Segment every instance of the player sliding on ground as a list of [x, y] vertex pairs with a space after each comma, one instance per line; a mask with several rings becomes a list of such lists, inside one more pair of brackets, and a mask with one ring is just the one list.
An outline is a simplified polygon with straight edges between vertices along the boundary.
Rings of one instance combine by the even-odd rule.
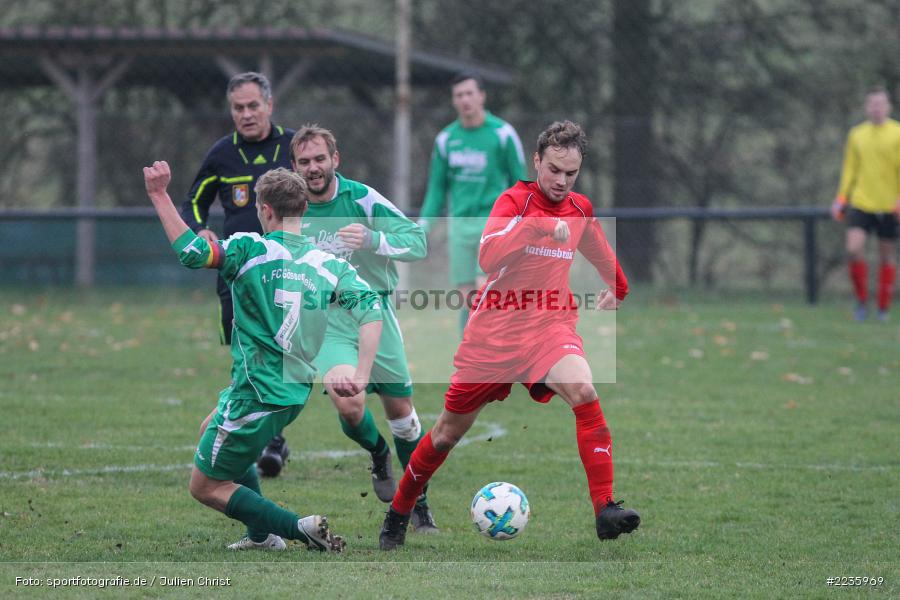
[[254, 461], [269, 440], [297, 417], [309, 397], [315, 372], [312, 364], [325, 335], [329, 304], [334, 303], [347, 310], [359, 327], [359, 352], [356, 371], [334, 381], [335, 393], [347, 397], [359, 394], [367, 384], [381, 332], [381, 301], [348, 263], [316, 248], [300, 234], [301, 220], [310, 197], [303, 177], [282, 167], [265, 173], [256, 181], [257, 211], [264, 234], [242, 233], [211, 243], [192, 232], [180, 217], [166, 190], [172, 176], [167, 162], [158, 161], [144, 169], [145, 186], [168, 237], [182, 264], [190, 268], [216, 268], [231, 288], [234, 304], [231, 385], [221, 392], [218, 405], [204, 421], [190, 479], [190, 492], [195, 499], [247, 525], [247, 537], [228, 547], [235, 550], [250, 549], [285, 550], [284, 538], [299, 540], [313, 550], [341, 552], [345, 543], [331, 533], [325, 517], [314, 514], [303, 518], [262, 497]]
[[520, 181], [497, 199], [482, 237], [479, 256], [480, 265], [489, 276], [476, 301], [454, 360], [455, 369], [440, 417], [414, 451], [382, 526], [379, 542], [384, 551], [403, 545], [411, 511], [418, 495], [488, 402], [506, 399], [514, 382], [524, 383], [534, 401], [547, 402], [558, 393], [574, 412], [579, 453], [585, 469], [594, 510], [597, 535], [601, 539], [613, 539], [638, 527], [640, 515], [613, 500], [613, 469], [611, 437], [594, 388], [591, 370], [584, 356], [582, 339], [576, 332], [577, 310], [570, 301], [569, 274], [576, 249], [591, 262], [613, 292], [603, 290], [596, 305], [598, 309], [616, 310], [628, 291], [625, 277], [599, 223], [594, 219], [589, 198], [571, 191], [580, 169], [588, 141], [582, 129], [569, 121], [552, 123], [539, 137], [533, 158], [537, 182]]

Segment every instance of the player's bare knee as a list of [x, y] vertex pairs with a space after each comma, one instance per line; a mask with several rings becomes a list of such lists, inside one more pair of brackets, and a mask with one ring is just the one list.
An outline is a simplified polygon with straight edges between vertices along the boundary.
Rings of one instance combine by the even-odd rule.
[[196, 500], [205, 505], [210, 505], [210, 491], [206, 485], [202, 481], [193, 476], [189, 484], [189, 490], [192, 497]]
[[365, 412], [364, 396], [357, 396], [349, 398], [333, 395], [332, 398], [341, 418], [349, 424], [354, 426], [359, 424], [363, 419]]
[[407, 418], [415, 412], [411, 397], [402, 397], [382, 396], [382, 401], [386, 416], [389, 421], [394, 420]]
[[590, 403], [598, 399], [598, 394], [591, 383], [581, 383], [571, 387], [568, 393], [570, 404], [573, 406]]
[[437, 451], [442, 452], [447, 452], [457, 445], [464, 435], [466, 431], [459, 431], [451, 427], [436, 425], [431, 431], [431, 438], [432, 444]]

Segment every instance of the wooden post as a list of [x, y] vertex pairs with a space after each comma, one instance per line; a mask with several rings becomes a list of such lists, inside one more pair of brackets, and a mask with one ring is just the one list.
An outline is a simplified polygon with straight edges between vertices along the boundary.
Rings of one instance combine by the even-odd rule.
[[[77, 165], [76, 184], [77, 206], [79, 210], [90, 210], [96, 206], [97, 175], [97, 105], [102, 96], [121, 76], [132, 62], [130, 58], [123, 59], [116, 63], [100, 77], [95, 77], [94, 68], [109, 68], [109, 59], [105, 57], [69, 56], [54, 58], [46, 55], [41, 58], [41, 66], [50, 79], [67, 95], [75, 107], [77, 130], [77, 144], [76, 153]], [[76, 257], [76, 284], [84, 288], [93, 285], [95, 278], [95, 249], [96, 225], [94, 219], [80, 217], [77, 224]], [[73, 74], [66, 71], [65, 63], [75, 70]]]
[[[410, 210], [410, 110], [411, 99], [410, 76], [410, 31], [411, 11], [410, 0], [396, 0], [396, 13], [395, 17], [396, 35], [395, 46], [396, 50], [395, 63], [395, 103], [393, 137], [394, 142], [392, 200], [404, 214]], [[409, 282], [408, 264], [400, 262], [398, 272], [400, 289], [408, 288]]]

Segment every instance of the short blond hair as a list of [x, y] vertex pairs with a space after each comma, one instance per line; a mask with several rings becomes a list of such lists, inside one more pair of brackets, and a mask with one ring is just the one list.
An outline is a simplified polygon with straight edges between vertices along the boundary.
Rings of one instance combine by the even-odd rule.
[[337, 145], [335, 135], [329, 130], [320, 126], [316, 123], [306, 123], [297, 130], [292, 139], [290, 147], [293, 159], [295, 150], [300, 146], [308, 142], [317, 137], [321, 137], [324, 141], [330, 155], [334, 155], [337, 150]]
[[285, 168], [279, 167], [264, 174], [259, 178], [254, 188], [257, 196], [257, 203], [268, 204], [279, 219], [291, 217], [302, 217], [306, 210], [309, 199], [307, 183], [299, 174]]

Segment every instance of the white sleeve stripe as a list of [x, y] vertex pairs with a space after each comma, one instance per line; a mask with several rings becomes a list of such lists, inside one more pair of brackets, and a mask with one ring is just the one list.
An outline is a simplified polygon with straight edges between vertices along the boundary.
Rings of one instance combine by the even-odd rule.
[[410, 252], [410, 248], [397, 248], [390, 245], [387, 240], [387, 237], [382, 231], [379, 246], [375, 253], [375, 254], [385, 256], [394, 256]]
[[493, 237], [505, 235], [511, 231], [517, 223], [521, 221], [521, 216], [516, 216], [511, 218], [509, 222], [504, 229], [487, 235], [482, 237], [480, 243], [484, 244], [483, 243], [487, 240]]
[[519, 160], [524, 164], [525, 161], [524, 152], [521, 142], [514, 128], [508, 123], [503, 123], [505, 124], [496, 131], [500, 137], [502, 142], [505, 144], [507, 140], [511, 140], [513, 143]]
[[446, 145], [449, 137], [449, 132], [445, 131], [441, 131], [436, 137], [435, 143], [442, 157], [446, 159], [447, 153]]
[[373, 227], [374, 211], [374, 206], [377, 204], [384, 207], [398, 216], [405, 218], [405, 214], [389, 200], [369, 186], [365, 186], [368, 192], [366, 196], [355, 200], [363, 209], [366, 215], [370, 227]]

